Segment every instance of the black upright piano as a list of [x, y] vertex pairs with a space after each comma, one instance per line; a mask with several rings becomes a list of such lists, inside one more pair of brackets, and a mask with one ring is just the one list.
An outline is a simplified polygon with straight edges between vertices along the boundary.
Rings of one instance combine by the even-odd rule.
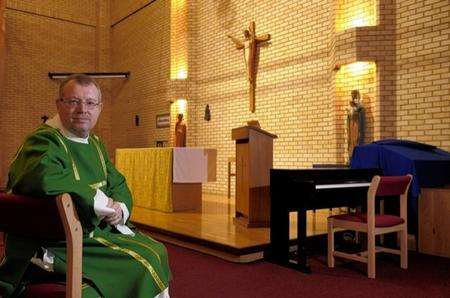
[[[269, 261], [281, 265], [297, 269], [303, 272], [311, 272], [307, 261], [306, 236], [306, 210], [312, 210], [347, 206], [352, 207], [360, 206], [366, 202], [368, 187], [373, 176], [382, 174], [381, 169], [298, 169], [294, 170], [286, 169], [270, 169], [270, 243], [265, 253], [265, 258]], [[290, 211], [298, 211], [298, 218], [297, 227], [298, 232], [297, 243], [297, 253], [294, 260], [290, 260], [289, 253], [289, 215]]]

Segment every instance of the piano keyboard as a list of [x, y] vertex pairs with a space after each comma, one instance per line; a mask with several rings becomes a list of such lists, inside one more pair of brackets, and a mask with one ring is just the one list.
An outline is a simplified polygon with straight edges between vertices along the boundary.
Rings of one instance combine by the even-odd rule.
[[346, 188], [362, 187], [366, 187], [370, 186], [370, 184], [369, 182], [365, 182], [363, 183], [349, 183], [331, 184], [323, 184], [315, 185], [315, 189], [327, 189]]

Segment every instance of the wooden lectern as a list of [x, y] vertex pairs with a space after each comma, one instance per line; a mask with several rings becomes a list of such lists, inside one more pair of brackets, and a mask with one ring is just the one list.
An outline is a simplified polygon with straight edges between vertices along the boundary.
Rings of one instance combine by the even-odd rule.
[[236, 213], [234, 221], [247, 227], [269, 227], [270, 202], [269, 190], [270, 182], [270, 170], [273, 165], [273, 139], [278, 137], [254, 126], [246, 126], [232, 129], [232, 139], [236, 141]]

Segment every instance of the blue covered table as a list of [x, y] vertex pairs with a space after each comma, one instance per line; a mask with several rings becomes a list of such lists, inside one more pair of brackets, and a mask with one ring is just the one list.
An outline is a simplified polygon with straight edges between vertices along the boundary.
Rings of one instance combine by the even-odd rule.
[[350, 168], [381, 168], [384, 174], [389, 176], [398, 175], [404, 175], [409, 173], [413, 175], [413, 180], [410, 188], [409, 207], [417, 221], [417, 201], [421, 187], [441, 187], [450, 183], [450, 153], [430, 145], [410, 141], [389, 139], [388, 140], [377, 141], [370, 144], [358, 146], [354, 147]]

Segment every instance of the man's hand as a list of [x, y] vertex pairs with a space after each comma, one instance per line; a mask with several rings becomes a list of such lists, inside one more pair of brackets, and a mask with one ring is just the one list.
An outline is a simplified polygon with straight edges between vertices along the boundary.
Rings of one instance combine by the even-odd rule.
[[120, 223], [123, 217], [123, 213], [119, 203], [118, 202], [114, 202], [110, 197], [108, 203], [107, 207], [111, 208], [115, 210], [115, 213], [111, 215], [105, 217], [104, 220], [109, 224], [114, 226]]

